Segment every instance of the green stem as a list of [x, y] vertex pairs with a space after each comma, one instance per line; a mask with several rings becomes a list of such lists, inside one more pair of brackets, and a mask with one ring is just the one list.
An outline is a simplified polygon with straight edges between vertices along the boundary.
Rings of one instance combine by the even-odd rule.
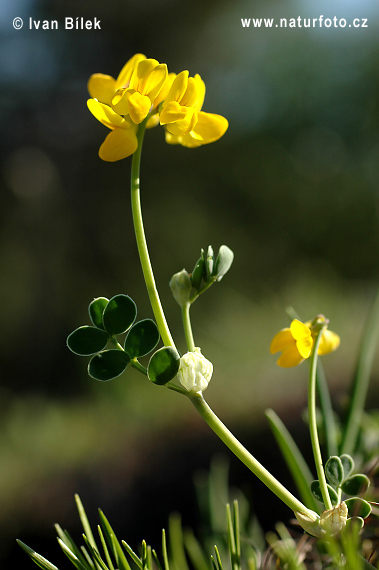
[[156, 286], [147, 246], [142, 217], [140, 197], [140, 164], [142, 147], [147, 119], [139, 126], [137, 134], [138, 144], [137, 149], [133, 155], [131, 173], [131, 195], [133, 222], [139, 255], [142, 269], [150, 301], [158, 328], [162, 339], [165, 346], [171, 346], [175, 348], [175, 345], [168, 327]]
[[295, 512], [301, 512], [305, 513], [315, 520], [317, 516], [295, 497], [276, 479], [256, 460], [225, 426], [207, 404], [200, 392], [188, 394], [188, 396], [195, 407], [202, 417], [215, 433], [238, 458], [280, 499], [291, 509]]
[[145, 375], [147, 376], [147, 370], [136, 358], [131, 360], [130, 365], [141, 372]]
[[332, 508], [332, 504], [330, 498], [324, 471], [317, 430], [316, 413], [316, 378], [318, 351], [323, 332], [326, 327], [324, 326], [318, 334], [313, 347], [311, 358], [308, 394], [308, 409], [310, 433], [312, 447], [317, 473], [321, 491], [325, 507], [328, 510]]
[[188, 302], [181, 306], [182, 312], [182, 318], [186, 341], [189, 352], [194, 352], [195, 348], [195, 345], [192, 330], [190, 318], [190, 309], [192, 303]]

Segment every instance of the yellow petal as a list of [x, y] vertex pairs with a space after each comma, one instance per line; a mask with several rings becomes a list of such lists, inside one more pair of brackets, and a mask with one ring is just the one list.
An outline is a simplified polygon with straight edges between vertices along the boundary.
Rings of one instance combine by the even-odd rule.
[[189, 72], [187, 71], [183, 71], [178, 74], [175, 78], [169, 91], [166, 97], [164, 105], [169, 102], [172, 101], [180, 102], [186, 90], [188, 82], [188, 78]]
[[310, 356], [313, 344], [313, 340], [311, 336], [307, 337], [304, 337], [296, 341], [296, 346], [301, 356], [305, 359], [309, 357]]
[[275, 354], [276, 352], [284, 350], [290, 346], [295, 344], [295, 343], [289, 328], [284, 328], [275, 335], [272, 341], [270, 346], [270, 350], [271, 354]]
[[298, 350], [295, 343], [282, 352], [282, 354], [278, 360], [277, 363], [279, 366], [287, 368], [296, 366], [301, 363], [303, 359]]
[[193, 131], [192, 131], [186, 135], [181, 135], [183, 136], [178, 137], [178, 142], [183, 146], [187, 148], [196, 148], [204, 144], [201, 140], [198, 139], [193, 136]]
[[192, 136], [199, 139], [202, 144], [206, 144], [214, 142], [223, 136], [226, 131], [228, 127], [228, 122], [225, 118], [220, 115], [213, 114], [200, 112], [198, 114], [198, 119], [196, 125], [193, 130]]
[[138, 144], [137, 138], [134, 129], [131, 128], [127, 129], [116, 129], [109, 133], [99, 150], [99, 155], [102, 160], [109, 162], [114, 162], [125, 158], [133, 154], [137, 150]]
[[174, 101], [171, 101], [165, 105], [161, 112], [160, 117], [160, 121], [161, 125], [163, 125], [171, 123], [185, 119], [187, 115], [187, 110], [185, 107], [181, 107], [180, 104]]
[[158, 95], [162, 88], [167, 78], [168, 72], [166, 64], [160, 64], [151, 72], [145, 84], [144, 89], [144, 94], [148, 96], [153, 104], [155, 99]]
[[136, 92], [132, 89], [126, 88], [128, 89], [118, 89], [114, 95], [112, 99], [112, 107], [118, 114], [123, 115], [129, 115], [129, 97]]
[[181, 107], [182, 110], [185, 110], [185, 116], [183, 119], [172, 122], [166, 125], [167, 130], [173, 134], [182, 136], [187, 134], [191, 132], [196, 124], [197, 120], [197, 114], [196, 110], [190, 107]]
[[176, 75], [175, 73], [169, 73], [167, 76], [166, 80], [163, 85], [162, 88], [159, 93], [156, 97], [153, 104], [154, 108], [157, 108], [159, 104], [163, 102], [166, 98], [169, 92]]
[[311, 336], [311, 332], [309, 328], [303, 323], [297, 319], [296, 319], [294, 320], [293, 320], [290, 326], [291, 333], [293, 337], [295, 340], [299, 340], [305, 337]]
[[100, 122], [106, 126], [111, 129], [120, 128], [128, 128], [128, 125], [125, 119], [116, 113], [108, 106], [101, 103], [95, 99], [90, 99], [87, 101], [87, 105], [90, 111]]
[[154, 114], [155, 115], [150, 116], [146, 124], [146, 128], [152, 128], [158, 125], [159, 125], [159, 117], [158, 113]]
[[128, 87], [134, 70], [138, 63], [146, 59], [145, 55], [138, 53], [129, 59], [120, 72], [116, 80], [116, 89], [120, 88], [124, 88]]
[[200, 110], [204, 100], [205, 92], [205, 85], [198, 74], [195, 78], [189, 77], [188, 82], [187, 88], [180, 102], [181, 106], [188, 106], [193, 107]]
[[319, 347], [318, 354], [321, 355], [327, 354], [335, 350], [339, 347], [340, 343], [340, 337], [335, 333], [329, 330], [325, 330], [322, 335]]
[[135, 124], [140, 124], [146, 117], [151, 107], [151, 102], [148, 96], [141, 95], [138, 91], [128, 97], [129, 113], [130, 117]]
[[180, 137], [173, 135], [168, 131], [165, 128], [165, 141], [169, 144], [175, 145], [177, 144], [181, 144], [181, 138], [183, 137]]
[[136, 91], [144, 95], [146, 94], [145, 87], [153, 70], [159, 65], [158, 61], [154, 59], [146, 59], [139, 62], [135, 68], [132, 76], [130, 82], [130, 87]]
[[92, 98], [94, 98], [103, 103], [109, 105], [111, 104], [112, 98], [116, 90], [116, 82], [114, 78], [108, 75], [98, 73], [93, 75], [89, 78], [88, 85], [88, 91]]

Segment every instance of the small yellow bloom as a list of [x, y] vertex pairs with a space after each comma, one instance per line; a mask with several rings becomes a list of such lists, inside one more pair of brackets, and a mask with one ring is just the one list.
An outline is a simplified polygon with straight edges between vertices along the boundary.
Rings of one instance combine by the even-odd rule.
[[168, 76], [167, 64], [160, 64], [156, 59], [144, 59], [135, 66], [128, 86], [118, 89], [112, 99], [112, 106], [115, 111], [121, 115], [129, 115], [132, 120], [135, 124], [139, 124], [143, 121], [156, 105], [155, 102]]
[[110, 106], [117, 90], [122, 88], [126, 88], [130, 85], [131, 78], [135, 68], [141, 61], [146, 60], [146, 56], [138, 53], [128, 60], [128, 61], [124, 66], [115, 80], [112, 76], [99, 73], [91, 75], [87, 85], [90, 96], [100, 102]]
[[[309, 358], [317, 333], [316, 328], [320, 323], [318, 319], [315, 320], [316, 326], [311, 322], [303, 323], [296, 319], [291, 322], [290, 328], [284, 328], [276, 334], [271, 343], [270, 352], [273, 354], [280, 351], [282, 353], [277, 362], [280, 367], [293, 367], [299, 364], [305, 359]], [[338, 335], [332, 331], [324, 330], [323, 332], [318, 351], [318, 355], [324, 355], [337, 349], [340, 343], [340, 339]]]
[[188, 71], [184, 71], [176, 76], [166, 97], [162, 105], [162, 109], [160, 115], [160, 123], [165, 126], [166, 132], [166, 141], [170, 144], [180, 144], [187, 147], [192, 148], [218, 140], [226, 131], [228, 127], [228, 121], [223, 117], [219, 115], [207, 113], [201, 111], [205, 95], [205, 85], [199, 74], [194, 77], [189, 77]]
[[111, 130], [101, 146], [99, 150], [99, 155], [102, 160], [110, 162], [118, 161], [131, 155], [136, 151], [138, 144], [136, 133], [136, 125], [131, 121], [122, 117], [116, 113], [108, 106], [94, 99], [88, 99], [87, 104], [90, 112], [103, 124]]

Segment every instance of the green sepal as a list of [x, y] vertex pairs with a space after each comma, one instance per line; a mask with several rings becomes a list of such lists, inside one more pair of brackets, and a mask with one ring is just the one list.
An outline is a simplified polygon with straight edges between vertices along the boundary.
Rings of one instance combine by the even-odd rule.
[[351, 496], [355, 496], [363, 494], [368, 488], [370, 484], [370, 480], [366, 475], [362, 474], [356, 474], [349, 477], [342, 483], [341, 488], [344, 493]]
[[77, 329], [70, 334], [67, 339], [67, 347], [74, 353], [81, 356], [87, 356], [95, 354], [105, 348], [109, 339], [109, 335], [104, 331], [95, 327], [85, 325]]
[[202, 280], [205, 279], [205, 256], [204, 251], [205, 250], [201, 249], [201, 255], [197, 262], [191, 275], [191, 281], [193, 288], [197, 290], [200, 288]]
[[17, 540], [18, 545], [22, 548], [37, 565], [44, 570], [58, 570], [58, 568], [36, 552], [20, 540]]
[[102, 381], [107, 381], [117, 377], [123, 373], [130, 361], [130, 356], [124, 351], [116, 349], [109, 349], [93, 356], [88, 365], [88, 374], [94, 379]]
[[[323, 498], [320, 486], [319, 480], [315, 480], [311, 483], [310, 488], [312, 493], [316, 499], [322, 503], [323, 503]], [[337, 506], [339, 504], [339, 500], [337, 492], [329, 485], [327, 485], [328, 490], [330, 499], [333, 506]]]
[[218, 282], [222, 279], [224, 275], [228, 272], [233, 262], [234, 254], [232, 250], [226, 245], [222, 245], [219, 250], [213, 269], [213, 274]]
[[349, 512], [350, 517], [354, 517], [356, 516], [360, 517], [364, 519], [368, 517], [371, 513], [372, 509], [370, 503], [360, 498], [356, 497], [352, 498], [346, 500], [345, 502]]
[[342, 482], [344, 478], [344, 469], [341, 460], [338, 456], [331, 456], [328, 460], [325, 465], [325, 474], [328, 480], [332, 485], [339, 486]]
[[158, 344], [160, 337], [156, 323], [150, 319], [145, 319], [134, 324], [129, 331], [126, 337], [124, 347], [125, 350], [129, 355], [131, 359], [144, 356], [151, 352]]
[[103, 314], [103, 324], [106, 331], [112, 336], [124, 333], [132, 326], [137, 314], [137, 307], [133, 300], [127, 295], [119, 294], [110, 299], [105, 308]]
[[155, 384], [162, 385], [166, 384], [176, 376], [178, 372], [180, 364], [180, 358], [178, 352], [173, 347], [163, 347], [153, 354], [149, 362], [147, 373], [150, 380]]
[[206, 281], [210, 281], [212, 278], [213, 274], [214, 258], [214, 254], [213, 249], [211, 245], [208, 246], [208, 247], [206, 259], [205, 263], [206, 277]]
[[110, 300], [104, 297], [100, 297], [94, 299], [89, 305], [88, 309], [90, 318], [94, 326], [101, 329], [104, 329], [103, 320], [102, 321], [104, 309]]
[[342, 463], [344, 474], [344, 480], [348, 478], [352, 472], [354, 468], [355, 464], [353, 458], [348, 454], [344, 454], [340, 456], [340, 459]]

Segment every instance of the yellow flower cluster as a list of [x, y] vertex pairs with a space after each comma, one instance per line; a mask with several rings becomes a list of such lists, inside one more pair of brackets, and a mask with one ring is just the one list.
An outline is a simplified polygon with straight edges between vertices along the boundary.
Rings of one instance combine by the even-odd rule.
[[148, 59], [142, 54], [135, 54], [125, 65], [116, 79], [111, 76], [97, 73], [91, 76], [87, 86], [91, 97], [87, 102], [90, 112], [103, 124], [111, 130], [99, 150], [99, 155], [103, 160], [113, 162], [130, 156], [136, 151], [138, 144], [136, 136], [138, 125], [148, 118], [147, 127], [152, 127], [160, 124], [165, 127], [166, 142], [192, 148], [216, 141], [225, 133], [228, 127], [228, 121], [222, 116], [201, 111], [205, 95], [205, 85], [200, 76], [190, 77], [187, 70], [178, 74], [168, 73], [166, 64], [160, 64], [156, 59]]
[[[284, 328], [276, 334], [271, 343], [270, 350], [272, 354], [280, 351], [282, 353], [277, 362], [280, 367], [293, 367], [299, 364], [305, 359], [309, 358], [311, 354], [316, 335], [319, 329], [320, 321], [328, 322], [323, 318], [318, 318], [315, 320], [316, 326], [311, 322], [303, 323], [297, 319], [293, 320], [289, 328]], [[323, 330], [321, 339], [318, 351], [318, 355], [323, 355], [331, 352], [337, 349], [340, 343], [340, 337], [335, 333], [328, 330]]]

